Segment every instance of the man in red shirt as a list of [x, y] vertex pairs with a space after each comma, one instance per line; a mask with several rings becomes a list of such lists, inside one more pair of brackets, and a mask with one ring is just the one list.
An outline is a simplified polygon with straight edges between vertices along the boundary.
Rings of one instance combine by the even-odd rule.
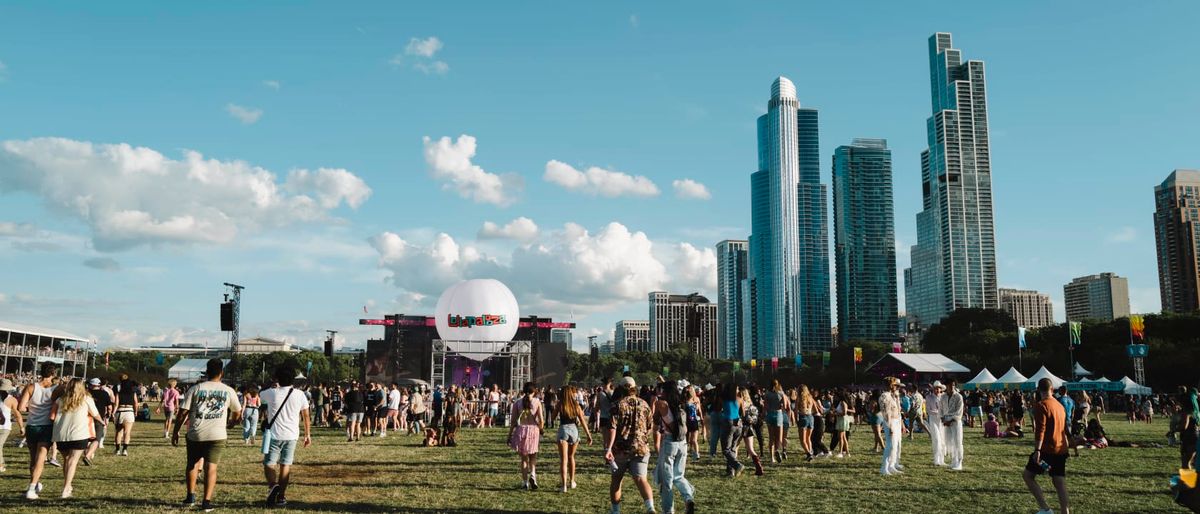
[[1069, 500], [1065, 479], [1065, 469], [1069, 445], [1066, 431], [1068, 427], [1065, 410], [1062, 405], [1051, 396], [1052, 384], [1049, 378], [1043, 378], [1037, 383], [1037, 402], [1033, 405], [1034, 419], [1034, 435], [1035, 449], [1028, 462], [1023, 475], [1024, 481], [1036, 500], [1040, 509], [1038, 514], [1049, 514], [1053, 513], [1046, 501], [1042, 489], [1036, 480], [1036, 476], [1045, 473], [1049, 474], [1057, 493], [1062, 514], [1070, 514]]

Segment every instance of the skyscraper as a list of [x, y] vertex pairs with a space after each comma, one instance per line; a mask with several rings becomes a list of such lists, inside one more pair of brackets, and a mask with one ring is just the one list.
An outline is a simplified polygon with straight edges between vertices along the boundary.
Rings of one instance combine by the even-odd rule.
[[851, 144], [838, 147], [834, 152], [832, 173], [837, 297], [837, 315], [840, 341], [892, 341], [898, 338], [896, 318], [898, 312], [892, 176], [892, 155], [884, 139], [854, 139]]
[[718, 357], [724, 359], [740, 359], [743, 351], [742, 281], [747, 278], [748, 268], [748, 242], [743, 240], [727, 240], [717, 243], [718, 288], [717, 297], [718, 313], [717, 322], [718, 326], [717, 353]]
[[998, 288], [1000, 307], [1011, 315], [1018, 327], [1031, 329], [1044, 327], [1054, 324], [1052, 300], [1049, 296], [1032, 290], [1025, 290]]
[[917, 216], [918, 240], [911, 250], [912, 267], [905, 270], [906, 312], [921, 329], [937, 322], [957, 308], [998, 308], [998, 301], [992, 193], [984, 62], [975, 60], [963, 62], [960, 50], [952, 47], [951, 33], [937, 33], [929, 38], [932, 115], [927, 121], [928, 148], [921, 153], [923, 209]]
[[773, 83], [767, 113], [758, 119], [758, 170], [751, 175], [752, 213], [749, 247], [751, 275], [750, 289], [756, 291], [754, 318], [757, 331], [751, 356], [755, 358], [787, 357], [801, 350], [825, 349], [830, 345], [828, 243], [824, 185], [820, 184], [820, 161], [818, 139], [818, 114], [815, 109], [799, 107], [794, 85], [786, 78], [780, 77]]
[[713, 304], [705, 297], [697, 293], [686, 295], [676, 295], [665, 292], [658, 291], [649, 293], [649, 332], [651, 351], [660, 352], [670, 350], [677, 347], [685, 347], [705, 359], [714, 359], [717, 355], [717, 304]]
[[1177, 169], [1160, 185], [1155, 188], [1155, 205], [1154, 222], [1162, 309], [1166, 312], [1193, 312], [1200, 309], [1200, 230], [1200, 170]]
[[1129, 316], [1130, 310], [1127, 279], [1110, 272], [1076, 278], [1064, 286], [1064, 296], [1067, 321], [1100, 320], [1106, 321]]
[[622, 320], [615, 323], [614, 338], [614, 350], [618, 352], [635, 351], [651, 351], [650, 340], [650, 330], [649, 321], [643, 320]]

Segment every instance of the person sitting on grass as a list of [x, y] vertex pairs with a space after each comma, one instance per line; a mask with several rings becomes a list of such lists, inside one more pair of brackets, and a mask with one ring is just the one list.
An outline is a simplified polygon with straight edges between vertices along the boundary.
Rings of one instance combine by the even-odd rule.
[[1087, 448], [1092, 449], [1098, 449], [1107, 448], [1109, 445], [1106, 434], [1098, 419], [1093, 419], [1089, 420], [1087, 426], [1084, 431], [1084, 436]]
[[983, 424], [985, 438], [999, 438], [1003, 435], [1000, 433], [999, 424], [994, 414], [988, 414], [988, 420]]
[[426, 428], [425, 429], [425, 437], [423, 441], [422, 445], [426, 447], [430, 447], [439, 446], [439, 434], [438, 429], [431, 426]]

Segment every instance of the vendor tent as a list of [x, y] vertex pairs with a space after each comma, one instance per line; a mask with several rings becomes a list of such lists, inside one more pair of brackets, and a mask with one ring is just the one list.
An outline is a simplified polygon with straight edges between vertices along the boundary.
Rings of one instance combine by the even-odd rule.
[[969, 373], [969, 369], [941, 354], [899, 353], [889, 353], [868, 368], [868, 372], [882, 376], [894, 376], [906, 381], [915, 380], [923, 378], [927, 379], [940, 378], [946, 375], [962, 374]]
[[[168, 378], [173, 378], [184, 384], [190, 384], [198, 382], [204, 379], [203, 375], [206, 371], [207, 363], [209, 359], [181, 359], [168, 370]], [[228, 366], [230, 359], [222, 359], [223, 365]]]
[[1028, 380], [1023, 384], [1021, 388], [1027, 390], [1036, 389], [1038, 382], [1043, 378], [1049, 378], [1054, 389], [1061, 387], [1064, 383], [1064, 381], [1050, 372], [1045, 366], [1042, 366], [1034, 375], [1030, 376]]
[[1074, 376], [1079, 377], [1084, 377], [1093, 375], [1093, 373], [1089, 371], [1082, 367], [1080, 363], [1076, 362], [1073, 371]]
[[997, 380], [988, 369], [985, 368], [977, 374], [973, 379], [963, 384], [963, 389], [968, 390], [983, 388]]
[[1094, 380], [1094, 382], [1106, 383], [1111, 382], [1110, 380], [1104, 377], [1100, 377], [1099, 379]]
[[1128, 377], [1127, 376], [1118, 381], [1124, 385], [1123, 393], [1129, 395], [1137, 395], [1142, 396], [1151, 394], [1152, 392], [1151, 388], [1138, 384]]
[[1023, 375], [1013, 367], [1009, 367], [1011, 368], [1003, 375], [995, 380], [991, 387], [994, 389], [1019, 388], [1021, 384], [1026, 383], [1029, 379]]

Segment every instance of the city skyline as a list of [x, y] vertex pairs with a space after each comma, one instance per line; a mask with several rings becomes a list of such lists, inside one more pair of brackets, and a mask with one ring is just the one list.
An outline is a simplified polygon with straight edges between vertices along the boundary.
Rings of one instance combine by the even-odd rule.
[[[888, 139], [894, 154], [898, 269], [906, 268], [920, 202], [919, 157], [930, 95], [924, 38], [938, 30], [955, 33], [956, 45], [988, 63], [988, 112], [997, 177], [994, 186], [999, 286], [1047, 291], [1062, 321], [1061, 286], [1073, 277], [1107, 269], [1129, 278], [1132, 310], [1153, 313], [1160, 308], [1150, 192], [1170, 170], [1197, 167], [1191, 71], [1173, 65], [1196, 53], [1197, 42], [1171, 37], [1188, 29], [1177, 9], [1197, 11], [1192, 3], [1141, 9], [1117, 4], [1081, 19], [1071, 6], [1037, 6], [1037, 24], [1021, 9], [974, 6], [957, 15], [882, 4], [849, 27], [831, 5], [769, 19], [745, 10], [679, 19], [667, 6], [611, 5], [580, 17], [530, 10], [479, 9], [455, 19], [433, 8], [368, 17], [316, 6], [284, 11], [248, 6], [239, 19], [218, 19], [194, 6], [151, 6], [163, 26], [134, 24], [145, 4], [69, 13], [53, 6], [15, 6], [0, 26], [12, 39], [0, 48], [0, 200], [0, 245], [5, 268], [23, 270], [0, 285], [0, 318], [95, 336], [103, 345], [219, 341], [215, 311], [226, 280], [247, 285], [243, 336], [282, 337], [307, 346], [335, 328], [358, 344], [379, 331], [353, 326], [358, 317], [429, 312], [441, 289], [457, 278], [495, 275], [512, 285], [525, 312], [576, 321], [578, 336], [610, 333], [615, 320], [643, 317], [646, 292], [660, 290], [716, 295], [716, 242], [750, 234], [749, 183], [763, 85], [781, 74], [794, 78], [800, 99], [821, 111], [821, 182], [828, 184], [830, 149], [862, 134]], [[35, 30], [50, 23], [78, 36], [59, 39]], [[1049, 47], [1071, 59], [1029, 59]], [[856, 80], [865, 61], [882, 80]], [[187, 173], [211, 179], [202, 187], [188, 187]], [[1122, 102], [1152, 90], [1156, 102]], [[700, 62], [723, 58], [719, 75]], [[567, 124], [562, 106], [582, 104]], [[565, 45], [545, 45], [545, 27]], [[1142, 74], [1112, 74], [1122, 67], [1152, 70]], [[92, 173], [61, 165], [70, 156]], [[219, 42], [206, 27], [229, 28]], [[483, 108], [455, 108], [463, 97]]]

